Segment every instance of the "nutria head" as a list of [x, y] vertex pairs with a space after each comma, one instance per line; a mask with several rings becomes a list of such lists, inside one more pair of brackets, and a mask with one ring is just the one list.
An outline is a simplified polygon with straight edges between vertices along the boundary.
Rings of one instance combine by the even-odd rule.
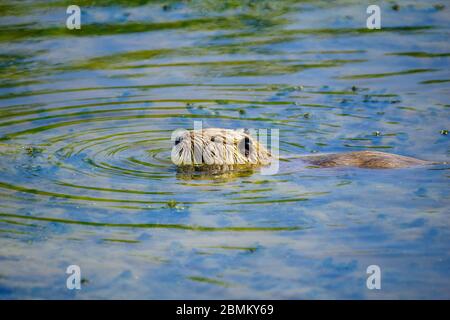
[[247, 166], [256, 165], [266, 165], [270, 163], [271, 156], [267, 149], [255, 139], [245, 130], [237, 130], [210, 128], [209, 129], [186, 131], [176, 134], [172, 138], [174, 142], [171, 154], [172, 162], [178, 166], [195, 166], [200, 167], [235, 166], [242, 165]]

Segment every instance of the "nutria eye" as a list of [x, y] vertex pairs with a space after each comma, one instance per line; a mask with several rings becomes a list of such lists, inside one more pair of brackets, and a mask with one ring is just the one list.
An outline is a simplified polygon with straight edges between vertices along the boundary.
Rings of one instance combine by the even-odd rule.
[[182, 140], [182, 138], [181, 137], [177, 137], [175, 140], [175, 145], [178, 145]]
[[252, 146], [252, 141], [247, 137], [246, 137], [240, 141], [239, 144], [239, 150], [241, 153], [245, 155], [245, 157], [249, 157], [251, 151], [250, 150]]

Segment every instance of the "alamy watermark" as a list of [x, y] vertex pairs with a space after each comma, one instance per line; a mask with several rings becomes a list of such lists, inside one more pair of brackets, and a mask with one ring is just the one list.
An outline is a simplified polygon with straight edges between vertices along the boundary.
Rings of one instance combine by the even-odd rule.
[[[66, 27], [70, 30], [77, 30], [81, 29], [81, 8], [77, 5], [68, 5], [66, 12], [69, 16], [66, 21]], [[366, 18], [366, 27], [371, 30], [377, 29], [381, 29], [381, 8], [377, 5], [369, 5], [366, 10], [366, 13], [370, 15]]]
[[[279, 129], [252, 129], [230, 130], [234, 132], [228, 132], [224, 129], [218, 129], [217, 136], [207, 136], [203, 129], [202, 121], [194, 121], [194, 130], [178, 129], [172, 132], [171, 140], [174, 144], [171, 154], [171, 159], [174, 164], [193, 165], [204, 165], [209, 163], [203, 159], [208, 159], [214, 163], [220, 163], [227, 165], [263, 164], [260, 171], [262, 175], [272, 175], [278, 173], [279, 167]], [[176, 146], [182, 140], [184, 144], [183, 150]], [[184, 160], [180, 161], [181, 155]], [[239, 137], [239, 142], [235, 137]], [[268, 143], [270, 135], [270, 144]], [[265, 161], [260, 160], [268, 160], [266, 164]], [[267, 153], [270, 155], [266, 158]]]
[[381, 288], [381, 268], [377, 265], [371, 265], [367, 267], [366, 272], [369, 276], [366, 281], [366, 285], [369, 290], [371, 290], [375, 289], [380, 290]]
[[66, 274], [70, 274], [66, 281], [66, 285], [67, 289], [72, 290], [76, 289], [79, 290], [81, 289], [81, 268], [77, 265], [69, 265], [66, 270]]
[[381, 29], [381, 10], [379, 6], [377, 5], [369, 5], [366, 10], [366, 13], [371, 15], [366, 19], [366, 24], [367, 28], [371, 30], [376, 29]]
[[71, 5], [67, 7], [66, 13], [70, 15], [67, 19], [66, 22], [66, 26], [69, 30], [80, 29], [81, 29], [81, 10], [79, 6], [75, 5]]

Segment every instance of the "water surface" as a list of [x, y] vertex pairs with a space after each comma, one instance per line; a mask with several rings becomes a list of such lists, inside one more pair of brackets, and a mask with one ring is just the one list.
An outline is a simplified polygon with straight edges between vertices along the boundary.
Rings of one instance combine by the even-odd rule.
[[[398, 9], [393, 2], [382, 2], [382, 31], [366, 30], [366, 5], [356, 1], [102, 1], [77, 1], [82, 10], [82, 30], [66, 30], [66, 1], [6, 1], [0, 3], [0, 260], [0, 299], [37, 298], [240, 299], [244, 298], [285, 299], [450, 298], [449, 165], [393, 170], [372, 170], [345, 168], [289, 170], [269, 177], [256, 172], [214, 177], [180, 175], [170, 160], [171, 132], [179, 128], [192, 129], [195, 121], [203, 121], [203, 127], [280, 129], [280, 154], [379, 150], [438, 161], [449, 160], [449, 114], [450, 4], [446, 1], [402, 1]], [[67, 290], [65, 269], [72, 264], [82, 267], [82, 290]], [[366, 266], [378, 264], [382, 271], [382, 290], [366, 289]]]

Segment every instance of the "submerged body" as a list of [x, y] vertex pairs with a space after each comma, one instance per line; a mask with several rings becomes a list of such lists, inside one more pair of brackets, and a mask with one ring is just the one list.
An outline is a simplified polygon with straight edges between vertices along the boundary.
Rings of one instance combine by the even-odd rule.
[[[244, 130], [235, 130], [214, 128], [200, 130], [186, 131], [176, 137], [172, 151], [172, 161], [178, 166], [186, 170], [190, 170], [211, 172], [228, 171], [238, 168], [250, 168], [268, 165], [275, 159], [268, 150], [248, 133]], [[355, 167], [375, 169], [400, 168], [429, 164], [432, 162], [404, 156], [376, 151], [360, 151], [355, 152], [299, 156], [295, 157], [308, 166], [324, 168], [339, 167]]]

